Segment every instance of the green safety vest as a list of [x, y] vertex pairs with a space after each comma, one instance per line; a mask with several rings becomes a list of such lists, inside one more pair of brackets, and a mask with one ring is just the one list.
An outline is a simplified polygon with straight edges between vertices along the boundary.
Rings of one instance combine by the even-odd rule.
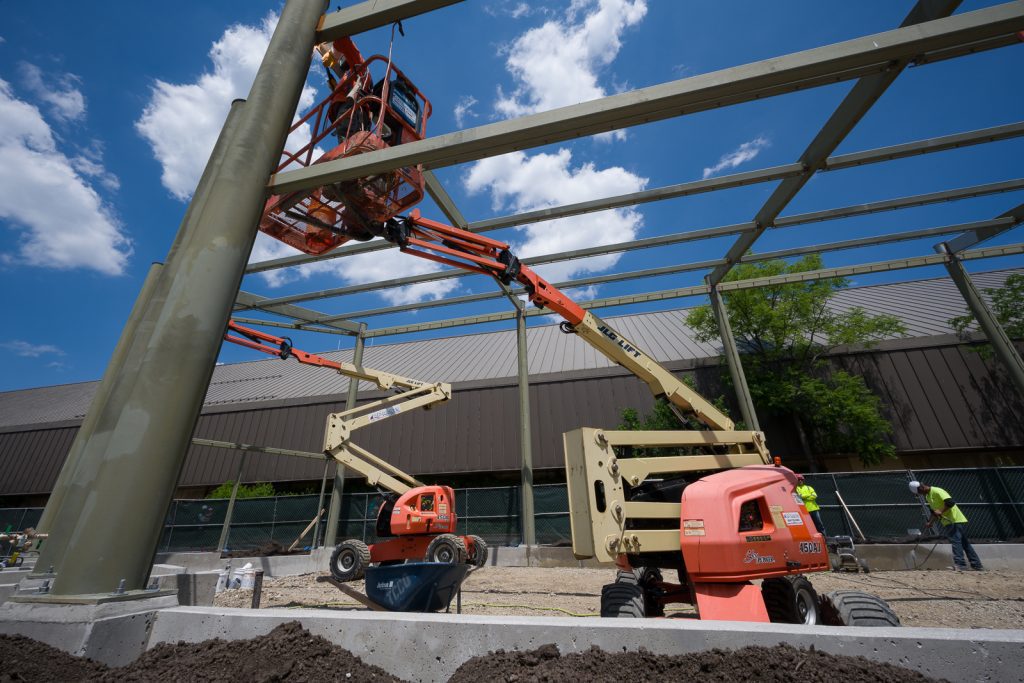
[[817, 495], [814, 489], [810, 486], [806, 484], [796, 486], [796, 492], [800, 495], [804, 502], [806, 508], [808, 512], [818, 511], [820, 506], [816, 503]]
[[945, 500], [952, 498], [945, 490], [938, 487], [932, 486], [925, 496], [929, 508], [934, 511], [944, 511], [940, 518], [941, 523], [944, 527], [954, 523], [966, 523], [968, 520], [956, 504], [948, 510], [944, 510], [945, 506]]

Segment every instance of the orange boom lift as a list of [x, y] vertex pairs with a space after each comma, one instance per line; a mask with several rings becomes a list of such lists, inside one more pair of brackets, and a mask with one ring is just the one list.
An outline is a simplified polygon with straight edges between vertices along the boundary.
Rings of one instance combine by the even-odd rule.
[[376, 537], [388, 539], [368, 545], [358, 538], [341, 541], [332, 554], [330, 568], [332, 576], [340, 582], [361, 579], [370, 564], [386, 565], [419, 560], [483, 566], [487, 558], [487, 544], [478, 536], [456, 534], [457, 520], [454, 489], [444, 485], [426, 485], [352, 442], [350, 436], [357, 429], [418, 407], [429, 409], [433, 404], [450, 400], [451, 388], [447, 383], [427, 383], [327, 358], [295, 349], [288, 338], [278, 337], [243, 326], [232, 320], [224, 337], [227, 341], [283, 359], [293, 358], [303, 364], [332, 369], [354, 381], [371, 381], [380, 389], [394, 392], [392, 396], [329, 416], [323, 451], [339, 463], [360, 473], [369, 483], [386, 491], [376, 522]]

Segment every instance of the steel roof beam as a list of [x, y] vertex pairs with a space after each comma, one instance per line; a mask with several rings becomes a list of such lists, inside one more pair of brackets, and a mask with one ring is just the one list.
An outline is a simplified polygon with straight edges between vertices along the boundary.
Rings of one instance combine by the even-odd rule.
[[[886, 71], [867, 75], [859, 79], [798, 159], [806, 173], [781, 181], [753, 219], [758, 226], [755, 231], [741, 235], [725, 254], [726, 263], [714, 269], [708, 277], [709, 284], [714, 285], [722, 281], [733, 265], [739, 261], [811, 179], [816, 171], [822, 168], [826, 160], [901, 73], [915, 55], [906, 54], [892, 62]], [[901, 26], [912, 24], [916, 27], [932, 25], [927, 20], [947, 17], [960, 5], [960, 0], [919, 0]]]
[[1009, 218], [1012, 223], [1008, 226], [988, 226], [973, 228], [946, 243], [946, 248], [955, 254], [965, 249], [996, 236], [1024, 221], [1024, 204], [1021, 204], [1000, 215], [1000, 218]]
[[[240, 290], [236, 298], [236, 310], [257, 309], [306, 322], [318, 322], [323, 314], [313, 310], [291, 305], [268, 305], [263, 302], [269, 301], [264, 297]], [[360, 330], [360, 325], [339, 316], [328, 322], [319, 323], [333, 328], [339, 333], [357, 337]]]
[[[892, 243], [961, 232], [967, 230], [978, 230], [996, 227], [1012, 227], [1016, 223], [1010, 218], [994, 219], [834, 242], [745, 255], [742, 262], [753, 262], [828, 251], [836, 251]], [[710, 268], [723, 263], [723, 258], [708, 261], [590, 277], [553, 283], [556, 288], [565, 289], [673, 274]], [[490, 300], [504, 296], [503, 292], [487, 292], [476, 294], [351, 312], [343, 316], [321, 318], [315, 322], [326, 323], [340, 317], [361, 320], [373, 316]], [[521, 295], [525, 291], [521, 289], [515, 289], [512, 294]]]
[[[880, 201], [784, 217], [775, 220], [774, 228], [787, 228], [810, 223], [864, 215], [903, 208], [920, 206], [1024, 189], [1024, 178]], [[742, 223], [613, 244], [525, 259], [524, 264], [533, 265], [644, 248], [674, 244], [749, 231], [755, 228], [754, 223]], [[453, 270], [443, 270], [420, 275], [348, 286], [270, 299], [266, 298], [260, 300], [259, 306], [248, 305], [239, 300], [239, 309], [279, 307], [284, 304], [300, 301], [338, 297], [353, 294], [471, 275], [465, 272]], [[320, 316], [308, 320], [314, 322], [339, 320], [346, 316]]]
[[[930, 255], [796, 273], [784, 275], [721, 283], [717, 286], [721, 292], [770, 286], [862, 274], [885, 272], [914, 268], [944, 263], [948, 256], [941, 254]], [[517, 313], [513, 311], [472, 316], [371, 330], [366, 333], [367, 337], [387, 336], [494, 322], [513, 319]], [[579, 303], [585, 309], [592, 309], [703, 295], [711, 291], [707, 284], [600, 299]], [[982, 259], [1013, 255], [1024, 254], [1024, 242], [1010, 245], [966, 251], [958, 256], [963, 260]], [[539, 309], [528, 309], [527, 316], [551, 315], [550, 311]]]
[[275, 195], [388, 172], [407, 165], [423, 164], [428, 168], [438, 168], [520, 150], [670, 118], [887, 71], [895, 61], [908, 60], [928, 52], [949, 49], [1024, 30], [1024, 4], [1018, 1], [732, 68], [440, 136], [274, 175], [267, 187]]
[[350, 36], [390, 24], [394, 22], [462, 2], [462, 0], [371, 0], [326, 14], [322, 18], [316, 34], [316, 43], [332, 41], [345, 36]]
[[[781, 179], [802, 173], [803, 169], [799, 164], [790, 164], [703, 180], [687, 182], [644, 191], [467, 223], [455, 207], [450, 197], [430, 171], [425, 172], [428, 191], [451, 222], [472, 232], [482, 232], [588, 213], [744, 186]], [[1024, 135], [1024, 121], [831, 157], [825, 161], [823, 171], [832, 171], [1014, 138]], [[255, 273], [391, 248], [390, 244], [376, 240], [372, 242], [348, 245], [319, 256], [301, 254], [250, 264], [245, 272]]]

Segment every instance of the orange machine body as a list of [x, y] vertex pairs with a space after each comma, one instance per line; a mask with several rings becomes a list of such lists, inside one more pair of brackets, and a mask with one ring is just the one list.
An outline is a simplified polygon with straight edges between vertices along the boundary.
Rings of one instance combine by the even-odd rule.
[[391, 533], [397, 536], [405, 535], [454, 533], [457, 525], [454, 492], [451, 487], [442, 485], [433, 485], [411, 489], [398, 498], [390, 515], [390, 524]]
[[744, 467], [712, 474], [687, 485], [681, 496], [680, 544], [687, 573], [692, 583], [736, 582], [828, 570], [830, 566], [824, 539], [815, 529], [801, 498], [796, 492], [796, 476], [790, 469], [765, 465]]

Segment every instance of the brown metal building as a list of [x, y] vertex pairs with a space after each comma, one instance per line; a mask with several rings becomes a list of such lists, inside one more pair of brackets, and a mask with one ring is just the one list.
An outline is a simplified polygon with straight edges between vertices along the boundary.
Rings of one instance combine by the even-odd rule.
[[[1024, 464], [1024, 404], [995, 360], [982, 357], [954, 335], [946, 322], [966, 308], [951, 281], [944, 278], [849, 289], [834, 296], [833, 305], [841, 309], [857, 306], [902, 318], [909, 337], [884, 342], [871, 349], [847, 349], [832, 355], [830, 361], [865, 378], [882, 399], [894, 428], [893, 440], [904, 464], [913, 467]], [[428, 411], [415, 411], [358, 432], [356, 442], [411, 473], [458, 482], [515, 481], [519, 477], [520, 461], [515, 331], [507, 331], [366, 347], [364, 365], [420, 379], [453, 383], [453, 401]], [[220, 366], [215, 370], [195, 437], [319, 452], [326, 415], [343, 409], [348, 379], [323, 370], [274, 359]], [[575, 338], [552, 325], [530, 328], [528, 335], [534, 469], [540, 480], [561, 478], [562, 433], [580, 426], [616, 427], [623, 408], [650, 409], [653, 401], [645, 385]], [[91, 382], [0, 393], [0, 505], [40, 504], [48, 494], [99, 382]], [[711, 397], [725, 393], [716, 347], [697, 342], [685, 324], [685, 309], [611, 319], [616, 327], [673, 371], [694, 373], [700, 390]], [[200, 494], [235, 476], [240, 452], [193, 446], [179, 482], [179, 496]], [[247, 452], [242, 481], [319, 482], [325, 468], [319, 461]], [[762, 424], [774, 454], [799, 453], [798, 444], [788, 425]], [[979, 288], [999, 287], [1012, 271], [998, 271], [976, 275]], [[856, 458], [836, 456], [825, 458], [832, 470], [858, 469]], [[351, 350], [323, 354], [338, 360], [351, 360]], [[379, 395], [364, 389], [359, 398], [369, 400]]]

